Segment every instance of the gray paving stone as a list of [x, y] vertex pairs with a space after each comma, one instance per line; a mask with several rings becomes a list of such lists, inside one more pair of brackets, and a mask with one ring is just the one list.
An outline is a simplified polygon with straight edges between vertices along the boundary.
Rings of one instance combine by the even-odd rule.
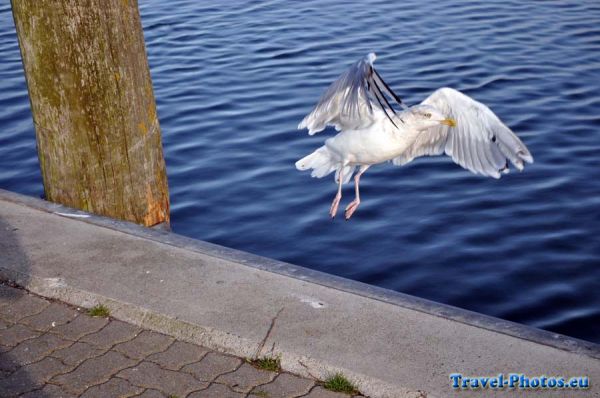
[[13, 372], [17, 369], [22, 366], [20, 363], [14, 361], [12, 357], [7, 353], [1, 353], [0, 356], [0, 371], [4, 373], [2, 374], [5, 376]]
[[116, 345], [113, 349], [122, 353], [131, 358], [142, 359], [151, 354], [163, 351], [175, 340], [172, 337], [162, 334], [146, 330], [142, 332], [130, 341]]
[[[0, 296], [0, 305], [10, 303], [0, 310], [0, 397], [39, 398], [61, 398], [120, 397], [165, 398], [169, 395], [192, 398], [291, 397], [305, 396], [311, 398], [347, 398], [347, 395], [327, 391], [320, 386], [314, 387], [314, 381], [285, 373], [280, 375], [255, 368], [239, 358], [219, 353], [200, 346], [174, 340], [172, 337], [141, 329], [121, 321], [90, 317], [58, 302], [50, 303], [21, 291], [12, 292], [5, 287], [5, 296], [10, 298], [10, 302]], [[7, 308], [16, 302], [26, 315], [22, 316]]]
[[73, 309], [61, 303], [54, 302], [47, 306], [41, 313], [21, 319], [19, 322], [28, 326], [35, 330], [42, 331], [47, 331], [56, 326], [65, 324], [73, 320], [79, 313]]
[[[246, 396], [245, 394], [233, 391], [228, 387], [224, 385], [214, 383], [207, 389], [190, 394], [187, 398], [242, 398]], [[250, 396], [252, 398], [256, 398], [251, 396]]]
[[27, 327], [19, 324], [15, 324], [7, 328], [0, 330], [0, 345], [4, 346], [13, 347], [23, 341], [40, 335], [40, 333], [34, 331]]
[[258, 369], [247, 363], [245, 363], [239, 368], [233, 372], [219, 376], [215, 381], [219, 383], [228, 385], [235, 391], [244, 392], [248, 392], [254, 388], [254, 387], [268, 383], [274, 379], [277, 373]]
[[49, 302], [47, 301], [24, 292], [23, 294], [19, 293], [17, 297], [13, 300], [9, 300], [10, 305], [0, 306], [0, 317], [11, 322], [16, 322], [23, 318], [40, 313], [43, 309], [49, 305]]
[[5, 329], [11, 326], [12, 324], [5, 320], [1, 319], [0, 320], [0, 330]]
[[176, 372], [162, 369], [155, 363], [145, 361], [136, 366], [119, 372], [117, 376], [125, 379], [139, 387], [156, 389], [165, 393], [183, 397], [187, 396], [191, 392], [206, 388], [208, 383], [198, 381], [192, 375], [182, 372]]
[[115, 345], [132, 339], [141, 331], [138, 327], [116, 320], [111, 320], [109, 324], [97, 332], [84, 336], [79, 340], [83, 342], [89, 343], [99, 348], [110, 348]]
[[203, 347], [179, 341], [175, 341], [166, 351], [150, 355], [147, 360], [159, 364], [162, 368], [172, 370], [180, 370], [185, 365], [200, 361], [209, 351], [209, 350]]
[[0, 283], [0, 307], [8, 305], [17, 299], [23, 294], [27, 294], [24, 291], [14, 288], [8, 286], [4, 284]]
[[66, 390], [73, 393], [80, 394], [88, 388], [94, 385], [102, 383], [106, 381], [121, 370], [128, 367], [135, 365], [136, 361], [125, 357], [120, 353], [113, 351], [109, 351], [99, 357], [86, 360], [73, 371], [69, 373], [55, 377], [50, 381], [61, 386]]
[[141, 394], [134, 397], [139, 398], [166, 398], [167, 396], [161, 392], [157, 390], [151, 389], [147, 389]]
[[192, 374], [199, 380], [208, 382], [212, 381], [218, 376], [235, 370], [242, 362], [242, 360], [238, 358], [213, 352], [209, 352], [200, 362], [194, 363], [184, 366], [181, 370]]
[[104, 327], [109, 321], [107, 318], [91, 317], [82, 313], [80, 315], [67, 324], [57, 326], [49, 331], [69, 340], [78, 340], [84, 336], [98, 331]]
[[350, 397], [347, 394], [334, 392], [327, 390], [320, 386], [318, 386], [312, 389], [308, 395], [303, 396], [302, 398], [346, 398]]
[[57, 336], [49, 334], [45, 334], [32, 339], [26, 340], [22, 342], [6, 354], [11, 358], [12, 362], [16, 365], [24, 365], [38, 361], [47, 356], [54, 351], [58, 349], [63, 348], [72, 344], [70, 341], [64, 340]]
[[19, 397], [22, 398], [77, 398], [77, 396], [64, 391], [62, 388], [51, 384], [46, 384], [42, 389], [30, 392]]
[[79, 398], [105, 398], [109, 397], [114, 398], [124, 398], [139, 394], [143, 392], [143, 388], [138, 387], [133, 385], [126, 380], [118, 378], [113, 378], [105, 383], [91, 387], [84, 392]]
[[314, 385], [314, 381], [289, 374], [284, 373], [278, 375], [271, 383], [257, 387], [251, 391], [251, 395], [261, 392], [266, 393], [269, 398], [289, 398], [298, 397], [302, 395], [307, 394]]
[[54, 351], [51, 356], [59, 359], [63, 361], [64, 363], [75, 366], [90, 358], [96, 357], [102, 354], [108, 350], [103, 349], [99, 349], [87, 343], [75, 342], [71, 346]]
[[28, 365], [22, 367], [5, 379], [0, 380], [0, 397], [9, 397], [42, 388], [44, 383], [54, 376], [71, 369], [58, 360], [53, 358], [46, 358], [41, 361]]

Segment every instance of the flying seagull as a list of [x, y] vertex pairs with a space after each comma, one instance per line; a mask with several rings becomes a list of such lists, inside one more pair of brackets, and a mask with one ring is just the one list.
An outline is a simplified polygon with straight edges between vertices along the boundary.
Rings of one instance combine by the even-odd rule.
[[[418, 105], [407, 107], [383, 80], [373, 65], [377, 55], [372, 52], [355, 64], [330, 85], [315, 107], [299, 124], [298, 129], [307, 128], [310, 136], [332, 125], [340, 133], [326, 140], [324, 145], [295, 163], [297, 170], [313, 169], [311, 176], [321, 178], [335, 171], [335, 180], [339, 187], [330, 209], [330, 217], [335, 217], [342, 195], [342, 184], [349, 182], [357, 167], [359, 171], [354, 175], [355, 189], [355, 199], [345, 208], [345, 218], [349, 220], [360, 204], [359, 184], [362, 174], [372, 165], [388, 161], [399, 166], [408, 163], [419, 156], [447, 154], [454, 162], [476, 174], [498, 178], [509, 171], [509, 160], [520, 172], [525, 167], [523, 162], [532, 163], [533, 158], [525, 145], [487, 106], [452, 88], [440, 88]], [[389, 101], [400, 106], [402, 110], [396, 110]]]

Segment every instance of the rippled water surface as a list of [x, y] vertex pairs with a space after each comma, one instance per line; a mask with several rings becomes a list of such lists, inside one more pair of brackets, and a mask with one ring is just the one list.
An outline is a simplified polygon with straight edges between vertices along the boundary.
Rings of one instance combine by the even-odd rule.
[[[139, 0], [164, 139], [171, 194], [173, 227], [176, 232], [430, 299], [586, 339], [600, 342], [600, 3], [596, 1], [441, 1], [435, 3], [416, 1], [301, 1], [235, 2], [183, 0]], [[536, 161], [522, 173], [512, 173], [498, 181], [472, 175], [446, 158], [422, 158], [402, 168], [384, 165], [371, 168], [363, 178], [361, 207], [350, 222], [328, 220], [327, 212], [336, 188], [332, 178], [317, 180], [295, 170], [293, 162], [321, 144], [326, 135], [309, 136], [295, 128], [329, 83], [350, 64], [371, 50], [377, 52], [379, 72], [408, 103], [418, 103], [439, 86], [450, 85], [489, 105], [528, 145]], [[30, 109], [8, 0], [0, 0], [0, 187], [32, 195], [42, 195]], [[353, 196], [349, 185], [343, 205]]]

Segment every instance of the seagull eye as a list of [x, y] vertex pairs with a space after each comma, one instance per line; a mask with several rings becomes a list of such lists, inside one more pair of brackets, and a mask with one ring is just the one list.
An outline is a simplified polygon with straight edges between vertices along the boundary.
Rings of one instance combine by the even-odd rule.
[[431, 113], [424, 113], [424, 117], [429, 118], [431, 117]]

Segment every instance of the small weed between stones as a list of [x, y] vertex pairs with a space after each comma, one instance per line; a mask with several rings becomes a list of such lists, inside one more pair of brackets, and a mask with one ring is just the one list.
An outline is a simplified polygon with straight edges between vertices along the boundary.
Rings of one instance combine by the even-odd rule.
[[277, 357], [264, 357], [249, 361], [252, 365], [260, 369], [277, 372], [281, 371], [281, 361], [279, 356]]
[[110, 313], [109, 309], [105, 306], [101, 304], [100, 304], [90, 308], [87, 312], [87, 314], [93, 317], [107, 317], [111, 314]]
[[355, 386], [341, 373], [336, 373], [335, 375], [331, 376], [325, 380], [323, 387], [328, 390], [336, 392], [340, 392], [350, 394], [354, 394], [359, 393]]

